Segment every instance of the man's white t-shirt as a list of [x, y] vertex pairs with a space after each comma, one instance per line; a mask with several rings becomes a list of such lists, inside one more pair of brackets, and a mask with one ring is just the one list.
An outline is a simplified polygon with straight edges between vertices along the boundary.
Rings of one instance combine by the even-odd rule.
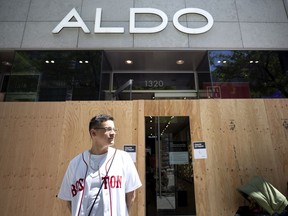
[[[86, 151], [72, 159], [66, 171], [58, 196], [61, 199], [73, 202], [72, 203], [72, 216], [84, 215], [87, 216], [103, 181], [103, 185], [92, 210], [91, 215], [104, 216], [128, 216], [128, 213], [125, 196], [128, 192], [134, 191], [142, 185], [136, 168], [129, 154], [121, 150], [117, 150], [113, 160], [113, 156], [116, 149], [109, 147], [107, 154], [98, 156], [90, 155], [89, 151]], [[112, 162], [108, 175], [106, 175], [111, 163]]]

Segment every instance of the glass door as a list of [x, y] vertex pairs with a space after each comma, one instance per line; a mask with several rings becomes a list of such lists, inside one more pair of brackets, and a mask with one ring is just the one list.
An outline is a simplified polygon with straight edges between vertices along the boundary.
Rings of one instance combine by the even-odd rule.
[[146, 137], [146, 215], [196, 215], [194, 190], [193, 171], [191, 149], [190, 129], [189, 124], [189, 117], [185, 116], [151, 116], [145, 117]]

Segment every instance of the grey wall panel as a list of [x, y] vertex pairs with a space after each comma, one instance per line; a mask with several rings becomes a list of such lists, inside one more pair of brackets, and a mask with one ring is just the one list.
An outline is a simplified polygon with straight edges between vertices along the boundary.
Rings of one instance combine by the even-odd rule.
[[51, 48], [55, 49], [62, 48], [76, 48], [77, 46], [78, 34], [78, 30], [76, 29], [65, 29], [65, 31], [62, 31], [58, 34], [53, 34], [51, 33], [52, 29], [56, 26], [56, 22], [28, 22], [26, 26], [26, 27], [23, 40], [22, 48], [31, 48], [35, 49], [40, 48], [50, 49]]
[[216, 0], [218, 1], [212, 0], [204, 0], [206, 1], [200, 0], [186, 0], [186, 7], [189, 8], [199, 8], [205, 10], [211, 14], [215, 21], [238, 21], [236, 8], [235, 1], [236, 0]]
[[29, 6], [30, 0], [4, 0], [0, 2], [0, 21], [26, 21], [28, 12], [29, 10]]
[[56, 0], [32, 0], [30, 8], [28, 17], [28, 21], [58, 21], [62, 20], [69, 11], [75, 7], [79, 14], [80, 13], [81, 5], [81, 0], [60, 0], [62, 1]]
[[288, 0], [283, 0], [284, 4], [284, 5], [286, 12], [287, 18], [288, 16]]
[[99, 1], [91, 0], [83, 0], [83, 4], [81, 16], [83, 20], [90, 21], [94, 21], [95, 19], [95, 14], [96, 8], [102, 8], [102, 21], [128, 21], [129, 19], [129, 9], [134, 7], [133, 0], [97, 0]]
[[241, 29], [244, 47], [249, 48], [279, 49], [287, 49], [288, 47], [288, 23], [242, 23], [241, 25]]
[[[255, 48], [264, 49], [288, 49], [287, 25], [288, 21], [287, 13], [288, 5], [288, 0], [180, 0], [168, 2], [164, 0], [75, 0], [2, 0], [0, 6], [0, 38], [0, 48], [30, 49], [55, 49], [59, 48], [76, 49], [80, 48], [97, 49], [101, 48], [134, 49], [189, 49], [193, 48], [198, 49], [251, 49]], [[148, 7], [159, 9], [168, 16], [169, 24], [162, 32], [150, 34], [129, 34], [129, 16], [130, 8], [138, 8]], [[178, 10], [191, 7], [204, 9], [214, 17], [214, 26], [208, 32], [197, 35], [189, 35], [176, 30], [172, 23], [173, 16]], [[64, 28], [59, 34], [52, 34], [52, 30], [67, 14], [74, 6], [90, 30], [92, 34], [84, 34], [81, 29]], [[125, 27], [125, 34], [93, 34], [96, 7], [103, 9], [102, 14], [101, 27]], [[182, 25], [192, 27], [203, 27], [207, 21], [203, 16], [190, 14], [179, 17]], [[152, 27], [160, 24], [161, 18], [155, 15], [136, 15], [136, 27]]]
[[24, 32], [25, 22], [0, 22], [0, 30], [1, 28], [0, 35], [0, 48], [11, 48], [11, 49], [15, 48], [19, 48], [21, 45], [23, 33]]
[[288, 22], [287, 16], [284, 5], [283, 4], [283, 0], [236, 0], [239, 18], [240, 22], [242, 21], [247, 22]]
[[[174, 28], [173, 23], [169, 22], [166, 28], [162, 31], [157, 33], [151, 34], [134, 34], [134, 47], [145, 48], [143, 49], [149, 48], [151, 49], [156, 48], [154, 49], [161, 48], [187, 48], [188, 46], [188, 35], [180, 32], [176, 29]], [[149, 25], [152, 23], [147, 23], [145, 24]], [[156, 22], [155, 25], [157, 25]]]
[[[214, 23], [214, 25], [211, 30], [203, 34], [197, 35], [190, 35], [189, 38], [189, 42], [190, 48], [212, 49], [223, 49], [225, 46], [225, 49], [239, 49], [243, 48], [242, 40], [241, 37], [239, 24], [237, 22], [233, 23], [227, 22], [216, 22], [218, 23]], [[193, 27], [194, 23], [188, 23], [188, 27]]]
[[99, 34], [95, 34], [93, 29], [94, 27], [94, 23], [92, 22], [86, 22], [87, 27], [89, 28], [91, 32], [90, 34], [86, 34], [81, 30], [80, 29], [78, 48], [93, 49], [118, 48], [116, 49], [122, 48], [124, 49], [133, 47], [133, 35], [129, 34], [127, 22], [104, 22], [101, 27], [123, 27], [125, 31], [124, 32], [123, 34], [118, 33], [116, 34]]
[[[168, 2], [164, 0], [160, 1], [150, 0], [138, 0], [136, 1], [135, 2], [135, 8], [153, 8], [158, 9], [164, 12], [167, 16], [169, 21], [172, 21], [174, 15], [178, 10], [186, 8], [185, 1], [185, 0], [170, 1]], [[147, 15], [142, 15], [144, 16], [138, 15], [137, 14], [136, 20], [146, 21], [150, 21], [146, 19]], [[154, 16], [154, 21], [158, 21], [157, 17]], [[137, 18], [138, 16], [139, 18], [139, 19]]]

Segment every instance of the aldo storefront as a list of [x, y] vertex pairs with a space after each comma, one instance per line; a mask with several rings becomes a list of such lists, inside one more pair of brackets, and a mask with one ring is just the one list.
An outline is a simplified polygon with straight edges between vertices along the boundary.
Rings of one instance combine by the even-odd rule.
[[[287, 140], [285, 123], [288, 118], [287, 107], [288, 87], [288, 0], [265, 1], [259, 0], [228, 0], [214, 1], [182, 0], [178, 2], [130, 0], [121, 1], [61, 0], [50, 2], [46, 0], [14, 0], [1, 3], [0, 14], [0, 93], [2, 126], [8, 135], [13, 129], [13, 123], [22, 118], [24, 124], [38, 125], [34, 118], [54, 129], [58, 126], [62, 145], [67, 141], [76, 142], [69, 139], [66, 128], [73, 129], [78, 119], [84, 126], [91, 113], [105, 111], [119, 117], [120, 130], [119, 147], [124, 149], [125, 145], [136, 147], [136, 165], [144, 185], [137, 195], [136, 205], [132, 211], [132, 215], [214, 215], [233, 215], [243, 200], [235, 194], [228, 194], [257, 170], [283, 190], [283, 182], [278, 180], [275, 165], [286, 163], [284, 157], [269, 164], [259, 160], [259, 166], [255, 165], [255, 170], [240, 161], [241, 155], [255, 157], [245, 150], [239, 137], [246, 137], [246, 147], [254, 146], [250, 152], [257, 152], [256, 143], [265, 143], [268, 150], [276, 139], [279, 145], [275, 151], [287, 152], [287, 148], [282, 145]], [[41, 183], [41, 172], [33, 171], [29, 162], [23, 174], [14, 174], [7, 171], [14, 168], [11, 158], [17, 157], [10, 150], [10, 158], [3, 156], [3, 169], [4, 173], [0, 181], [25, 176], [26, 171], [32, 175], [25, 177], [25, 182], [29, 182], [31, 176], [38, 176]], [[23, 211], [28, 215], [34, 215], [28, 207], [37, 196], [36, 190], [51, 194], [58, 190], [56, 181], [54, 187], [32, 187], [35, 193], [27, 197], [27, 204], [19, 199], [15, 213]], [[55, 201], [45, 209], [52, 208], [55, 215], [68, 213]], [[42, 161], [28, 150], [20, 161]], [[63, 173], [62, 165], [54, 164], [57, 168], [51, 175], [58, 181]], [[82, 148], [74, 147], [68, 154], [64, 153], [63, 166], [72, 155]], [[3, 135], [0, 141], [3, 149], [10, 149], [4, 144], [16, 141]], [[3, 189], [12, 200], [16, 188], [11, 186]], [[9, 202], [1, 207], [4, 212], [12, 211]], [[262, 136], [262, 131], [270, 131], [271, 137]], [[222, 150], [216, 148], [217, 140], [221, 140]], [[288, 173], [287, 167], [281, 165], [284, 175]], [[227, 171], [230, 184], [223, 180]], [[26, 108], [19, 115], [17, 109], [22, 106]], [[278, 136], [274, 136], [274, 129], [279, 127]], [[51, 118], [42, 116], [51, 111]], [[224, 203], [228, 200], [232, 201], [227, 208]], [[73, 122], [69, 116], [78, 116]], [[224, 194], [221, 198], [216, 199], [220, 192]], [[25, 142], [37, 142], [27, 138]], [[44, 209], [42, 215], [50, 215]], [[276, 153], [267, 150], [267, 155]], [[53, 114], [55, 108], [60, 114]], [[35, 152], [42, 152], [33, 146]], [[49, 166], [43, 176], [49, 173]], [[277, 117], [280, 125], [275, 124]], [[23, 188], [30, 189], [23, 183]], [[46, 200], [53, 199], [47, 195]], [[265, 123], [271, 126], [265, 128]]]

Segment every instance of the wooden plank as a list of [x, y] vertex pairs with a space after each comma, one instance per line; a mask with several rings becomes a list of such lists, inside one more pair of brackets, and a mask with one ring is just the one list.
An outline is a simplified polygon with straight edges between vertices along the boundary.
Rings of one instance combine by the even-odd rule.
[[271, 99], [269, 100], [265, 100], [265, 104], [268, 121], [268, 125], [271, 138], [272, 152], [271, 156], [275, 162], [278, 168], [274, 168], [273, 172], [275, 172], [275, 176], [268, 176], [274, 186], [287, 197], [288, 195], [287, 175], [288, 173], [288, 146], [287, 148], [288, 140], [288, 99]]
[[[2, 145], [5, 149], [5, 156], [1, 154], [1, 170], [4, 174], [1, 178], [1, 185], [6, 185], [6, 188], [0, 188], [5, 195], [5, 199], [1, 200], [1, 208], [3, 215], [39, 215], [48, 215], [48, 209], [51, 213], [51, 208], [55, 199], [55, 188], [57, 172], [57, 167], [50, 164], [57, 163], [58, 157], [56, 144], [60, 139], [60, 135], [62, 128], [62, 120], [61, 113], [63, 109], [60, 103], [56, 105], [27, 103], [6, 103], [4, 106], [10, 111], [5, 113], [2, 119], [7, 123], [9, 140], [1, 140]], [[2, 184], [3, 180], [6, 184]], [[42, 202], [44, 198], [46, 202]], [[39, 193], [41, 197], [39, 200]]]
[[237, 156], [238, 154], [240, 172], [242, 176], [242, 182], [244, 183], [253, 175], [260, 175], [267, 178], [275, 174], [276, 162], [273, 156], [273, 150], [271, 138], [269, 131], [268, 121], [265, 107], [264, 100], [237, 100], [237, 109], [239, 112], [237, 116], [237, 122], [239, 130], [237, 133], [239, 141], [241, 140], [236, 148]]
[[[205, 172], [206, 178], [206, 190], [209, 195], [206, 200], [207, 204], [207, 210], [205, 214], [212, 215], [216, 212], [220, 215], [225, 215], [224, 212], [227, 211], [223, 206], [223, 202], [226, 194], [227, 194], [225, 186], [225, 178], [227, 175], [227, 158], [223, 157], [224, 154], [225, 156], [230, 152], [226, 145], [224, 136], [225, 130], [223, 129], [222, 120], [221, 109], [220, 104], [218, 100], [201, 100], [200, 103], [202, 132], [203, 136], [203, 140], [206, 144], [207, 154], [207, 159], [204, 159], [206, 163], [206, 168]], [[229, 203], [228, 206], [231, 204], [229, 199], [225, 201]]]
[[217, 100], [201, 101], [201, 120], [204, 140], [207, 142], [207, 152], [208, 156], [206, 166], [207, 166], [206, 175], [210, 177], [207, 180], [207, 189], [210, 195], [208, 201], [210, 206], [211, 212], [217, 212], [217, 215], [226, 215], [235, 213], [240, 203], [242, 197], [236, 192], [236, 188], [245, 183], [248, 179], [254, 175], [259, 175], [272, 180], [273, 176], [277, 176], [277, 168], [280, 164], [275, 160], [272, 145], [265, 108], [263, 100]]
[[16, 103], [0, 102], [0, 109], [0, 187], [1, 193], [0, 206], [1, 216], [12, 215], [69, 215], [68, 208], [55, 197], [59, 189], [64, 173], [71, 158], [90, 147], [91, 143], [88, 131], [88, 124], [91, 118], [100, 113], [107, 113], [114, 116], [116, 126], [120, 130], [117, 136], [115, 147], [122, 148], [124, 144], [137, 144], [137, 167], [144, 186], [137, 193], [137, 201], [132, 210], [131, 215], [145, 215], [145, 127], [144, 116], [189, 116], [192, 142], [202, 140], [206, 142], [208, 158], [204, 160], [193, 160], [196, 207], [197, 215], [233, 215], [239, 206], [244, 204], [244, 199], [236, 192], [236, 188], [247, 181], [253, 175], [260, 175], [266, 178], [277, 188], [286, 195], [287, 188], [288, 162], [288, 131], [284, 123], [288, 116], [288, 99], [236, 99], [217, 100], [190, 100], [185, 101], [177, 100], [141, 101], [97, 101], [33, 103]]
[[[200, 159], [202, 160], [196, 160], [194, 156], [194, 149], [193, 144], [191, 150], [191, 151], [193, 158], [192, 157], [193, 165], [193, 170], [194, 186], [195, 194], [196, 210], [196, 214], [199, 215], [208, 215], [210, 211], [209, 206], [207, 200], [209, 199], [209, 195], [207, 189], [206, 163], [206, 160]], [[190, 120], [190, 125], [191, 135], [190, 133], [192, 143], [196, 141], [203, 141], [203, 138], [200, 111], [200, 101], [189, 101], [187, 109], [187, 115], [189, 116]]]

